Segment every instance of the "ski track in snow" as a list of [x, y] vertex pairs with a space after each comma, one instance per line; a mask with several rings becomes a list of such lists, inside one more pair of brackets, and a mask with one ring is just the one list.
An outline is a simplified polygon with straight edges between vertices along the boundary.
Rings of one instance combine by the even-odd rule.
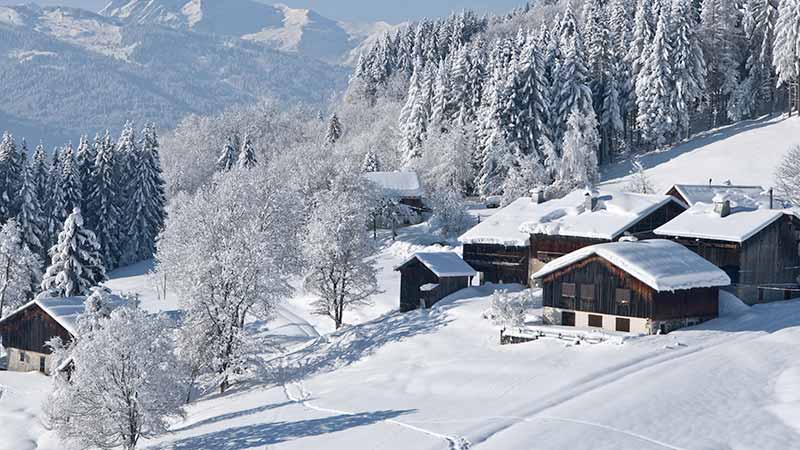
[[[306, 408], [315, 411], [325, 413], [352, 416], [357, 415], [353, 412], [321, 407], [314, 405], [308, 400], [312, 395], [301, 382], [291, 382], [289, 383], [282, 383], [282, 388], [285, 395], [289, 401], [300, 404]], [[449, 450], [466, 450], [470, 448], [472, 444], [466, 439], [460, 436], [453, 436], [441, 434], [430, 430], [392, 419], [386, 419], [382, 421], [433, 437], [444, 440], [448, 443]], [[293, 395], [291, 387], [295, 389], [299, 395]], [[285, 368], [286, 361], [285, 356], [282, 362]]]
[[704, 344], [682, 351], [669, 353], [665, 356], [658, 354], [644, 357], [632, 363], [620, 366], [607, 372], [599, 377], [589, 378], [570, 389], [561, 392], [534, 409], [520, 416], [496, 416], [495, 418], [508, 419], [512, 421], [493, 430], [471, 444], [478, 446], [487, 442], [495, 436], [521, 423], [528, 423], [540, 420], [555, 420], [596, 427], [625, 434], [673, 450], [684, 450], [684, 449], [635, 433], [600, 424], [582, 420], [549, 416], [542, 414], [563, 404], [598, 390], [609, 388], [616, 383], [623, 382], [629, 377], [647, 370], [709, 350], [726, 345], [735, 345], [757, 339], [763, 335], [755, 333], [735, 339], [730, 339], [726, 336], [715, 339], [710, 343]]

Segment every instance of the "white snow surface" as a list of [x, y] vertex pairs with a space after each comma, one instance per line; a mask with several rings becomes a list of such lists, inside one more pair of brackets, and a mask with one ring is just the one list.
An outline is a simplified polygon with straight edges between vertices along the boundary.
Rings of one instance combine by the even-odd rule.
[[425, 196], [419, 178], [415, 172], [370, 172], [363, 174], [365, 179], [370, 181], [378, 186], [385, 192], [390, 193], [402, 197], [420, 197]]
[[550, 262], [531, 277], [535, 279], [539, 279], [591, 256], [598, 256], [618, 267], [659, 292], [683, 290], [695, 288], [729, 286], [731, 282], [727, 274], [703, 258], [679, 244], [668, 240], [656, 239], [632, 242], [618, 242], [599, 244], [583, 248]]
[[678, 202], [673, 197], [665, 195], [647, 195], [601, 190], [597, 192], [598, 204], [594, 210], [588, 211], [585, 207], [585, 190], [576, 190], [562, 198], [548, 201], [533, 209], [518, 230], [522, 233], [580, 237], [613, 240], [622, 235], [625, 231], [662, 206], [670, 202]]
[[792, 209], [780, 210], [748, 206], [739, 206], [732, 201], [730, 215], [722, 217], [714, 211], [714, 204], [698, 203], [682, 214], [655, 230], [654, 233], [660, 236], [671, 236], [702, 239], [707, 239], [740, 243], [744, 242], [786, 214], [797, 215], [796, 211]]
[[415, 253], [413, 257], [406, 261], [402, 266], [416, 259], [418, 260], [440, 278], [445, 277], [472, 277], [477, 275], [477, 272], [462, 259], [458, 254], [450, 252], [428, 252], [426, 253]]
[[689, 207], [699, 203], [713, 203], [715, 198], [722, 194], [726, 196], [730, 193], [735, 192], [741, 195], [764, 202], [768, 203], [768, 194], [762, 186], [744, 186], [722, 185], [692, 185], [678, 184], [673, 187], [687, 200]]
[[542, 209], [544, 205], [538, 205], [529, 197], [523, 197], [511, 203], [488, 218], [482, 219], [480, 223], [463, 234], [458, 240], [463, 244], [488, 244], [523, 247], [528, 246], [530, 235], [519, 230], [523, 223], [536, 215], [538, 211]]

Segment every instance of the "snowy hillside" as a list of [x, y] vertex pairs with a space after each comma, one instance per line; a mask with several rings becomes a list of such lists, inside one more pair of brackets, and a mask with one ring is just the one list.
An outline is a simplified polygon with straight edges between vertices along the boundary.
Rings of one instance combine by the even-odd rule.
[[129, 120], [154, 120], [163, 128], [170, 128], [189, 113], [212, 114], [234, 104], [250, 102], [262, 96], [270, 96], [288, 103], [320, 104], [328, 100], [332, 92], [345, 88], [348, 71], [313, 59], [277, 51], [245, 41], [153, 25], [127, 25], [122, 21], [77, 9], [76, 8], [0, 7], [0, 58], [4, 70], [0, 72], [0, 82], [4, 87], [0, 93], [0, 127], [14, 131], [32, 141], [44, 139], [49, 146], [60, 145], [68, 139], [77, 140], [81, 132], [94, 132], [103, 128], [117, 128]]
[[186, 29], [199, 32], [236, 37], [264, 44], [274, 49], [319, 59], [334, 64], [352, 62], [351, 52], [392, 27], [384, 23], [361, 25], [345, 24], [322, 16], [312, 10], [290, 8], [282, 4], [270, 5], [250, 0], [230, 0], [223, 2], [211, 2], [196, 0], [113, 0], [100, 13], [105, 16], [117, 18], [126, 23], [164, 25], [178, 29]]
[[[658, 192], [665, 192], [675, 183], [694, 184], [707, 184], [711, 178], [716, 185], [729, 181], [738, 185], [759, 185], [767, 188], [774, 187], [774, 173], [781, 160], [790, 148], [800, 144], [800, 117], [781, 115], [743, 122], [703, 133], [682, 144], [660, 151], [647, 154], [640, 158], [649, 178]], [[613, 188], [625, 188], [632, 166], [630, 160], [623, 163], [605, 167], [602, 186]]]

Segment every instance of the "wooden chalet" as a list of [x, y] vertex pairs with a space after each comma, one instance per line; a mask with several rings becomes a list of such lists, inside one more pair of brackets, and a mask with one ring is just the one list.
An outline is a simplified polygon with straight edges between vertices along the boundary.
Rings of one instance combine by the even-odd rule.
[[46, 345], [49, 340], [56, 337], [60, 337], [64, 343], [69, 343], [77, 334], [77, 317], [85, 311], [84, 305], [85, 297], [67, 298], [37, 299], [32, 301], [0, 320], [0, 342], [7, 352], [8, 362], [8, 370], [15, 371], [37, 371], [49, 374], [52, 369], [51, 352]]
[[687, 206], [673, 197], [665, 195], [649, 195], [607, 191], [576, 191], [563, 198], [545, 203], [545, 207], [527, 221], [521, 225], [520, 230], [530, 235], [530, 273], [536, 272], [549, 262], [560, 257], [588, 246], [615, 241], [624, 236], [632, 236], [641, 240], [654, 237], [653, 230], [675, 218], [686, 210]]
[[425, 194], [417, 174], [414, 172], [369, 172], [363, 174], [364, 178], [371, 182], [380, 188], [386, 197], [394, 198], [398, 199], [400, 203], [409, 207], [418, 212], [425, 209], [423, 201]]
[[462, 260], [457, 254], [449, 252], [439, 253], [418, 253], [396, 269], [401, 275], [400, 310], [404, 312], [422, 308], [429, 308], [445, 297], [460, 290], [470, 286], [472, 278], [477, 274], [475, 270]]
[[649, 240], [607, 243], [586, 247], [549, 262], [533, 276], [543, 285], [544, 318], [548, 323], [567, 326], [592, 327], [614, 331], [650, 334], [663, 333], [718, 317], [719, 288], [730, 284], [730, 278], [720, 269], [679, 244], [668, 240]]
[[770, 209], [773, 200], [763, 196], [754, 198], [734, 189], [724, 193], [716, 193], [710, 203], [698, 202], [686, 212], [655, 230], [656, 234], [682, 244], [726, 272], [732, 280], [729, 290], [742, 300], [749, 304], [800, 297], [798, 278], [800, 274], [800, 221], [796, 211], [789, 209]]

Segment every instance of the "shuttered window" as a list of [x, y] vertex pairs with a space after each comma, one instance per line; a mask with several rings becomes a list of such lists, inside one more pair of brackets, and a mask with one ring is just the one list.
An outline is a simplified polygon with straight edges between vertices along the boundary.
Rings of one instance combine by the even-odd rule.
[[584, 311], [596, 312], [596, 304], [595, 300], [596, 294], [596, 286], [593, 284], [582, 284], [580, 289], [581, 293], [581, 309]]
[[576, 285], [573, 283], [561, 283], [561, 295], [559, 305], [560, 307], [569, 309], [573, 309], [576, 296]]
[[616, 289], [615, 298], [617, 305], [629, 305], [631, 301], [631, 293], [630, 289], [620, 289]]

